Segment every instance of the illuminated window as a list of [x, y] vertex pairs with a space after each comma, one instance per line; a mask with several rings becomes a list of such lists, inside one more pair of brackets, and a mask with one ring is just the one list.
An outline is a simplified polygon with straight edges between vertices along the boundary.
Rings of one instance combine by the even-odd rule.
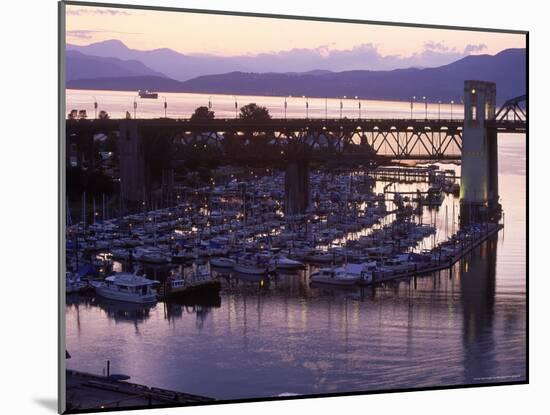
[[486, 102], [485, 109], [485, 118], [488, 119], [492, 118], [494, 115], [494, 110], [492, 105], [488, 102]]
[[471, 107], [471, 120], [475, 121], [477, 118], [477, 106], [473, 105]]

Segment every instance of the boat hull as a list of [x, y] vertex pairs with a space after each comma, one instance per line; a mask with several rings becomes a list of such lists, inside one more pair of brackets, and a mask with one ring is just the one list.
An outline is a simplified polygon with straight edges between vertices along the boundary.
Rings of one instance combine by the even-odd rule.
[[259, 275], [268, 274], [270, 270], [266, 267], [259, 267], [247, 265], [236, 264], [232, 267], [234, 271], [242, 274]]
[[227, 259], [221, 258], [211, 258], [210, 261], [211, 266], [213, 266], [219, 268], [232, 268], [235, 266], [235, 262]]
[[102, 286], [95, 286], [96, 294], [106, 299], [124, 302], [139, 304], [152, 304], [157, 302], [157, 298], [156, 294], [145, 295], [143, 296], [138, 296], [134, 294], [117, 292], [114, 291]]
[[276, 269], [286, 270], [290, 270], [303, 269], [305, 265], [299, 262], [292, 263], [294, 262], [279, 262], [275, 261], [274, 266], [275, 264]]
[[343, 286], [351, 286], [356, 285], [359, 280], [360, 279], [338, 279], [334, 278], [326, 277], [313, 276], [311, 279], [311, 283], [318, 284], [334, 285]]
[[66, 292], [67, 294], [78, 293], [86, 291], [89, 289], [88, 284], [85, 282], [67, 282], [66, 285]]
[[221, 288], [221, 283], [217, 280], [210, 280], [208, 281], [203, 281], [189, 284], [183, 287], [178, 288], [174, 289], [167, 289], [163, 295], [159, 295], [160, 298], [173, 299], [181, 298], [198, 297], [200, 298], [210, 296], [218, 296]]

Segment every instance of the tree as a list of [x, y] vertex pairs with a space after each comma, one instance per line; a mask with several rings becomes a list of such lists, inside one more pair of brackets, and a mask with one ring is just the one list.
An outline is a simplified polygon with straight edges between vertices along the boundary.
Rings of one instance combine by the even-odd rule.
[[101, 119], [109, 119], [110, 117], [108, 113], [106, 111], [102, 110], [101, 110], [98, 115], [98, 118]]
[[193, 113], [191, 117], [191, 121], [199, 121], [206, 122], [214, 119], [215, 115], [213, 111], [210, 111], [208, 107], [204, 106], [199, 106], [201, 107], [196, 108], [194, 113]]
[[258, 122], [270, 120], [271, 116], [267, 108], [259, 106], [253, 102], [242, 107], [240, 111], [239, 117], [244, 120], [248, 120]]

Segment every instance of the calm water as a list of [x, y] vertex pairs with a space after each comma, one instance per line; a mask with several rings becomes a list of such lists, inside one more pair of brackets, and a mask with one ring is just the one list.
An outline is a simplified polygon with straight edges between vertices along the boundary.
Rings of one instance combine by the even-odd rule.
[[[98, 103], [98, 111], [106, 110], [112, 118], [124, 118], [127, 110], [134, 117], [134, 101], [137, 105], [135, 114], [137, 118], [153, 118], [164, 117], [164, 105], [165, 99], [167, 104], [166, 116], [172, 118], [189, 118], [197, 107], [210, 105], [217, 118], [235, 118], [235, 100], [239, 108], [251, 102], [267, 107], [274, 118], [285, 118], [285, 97], [216, 95], [184, 93], [159, 93], [159, 99], [140, 99], [135, 92], [87, 90], [67, 90], [66, 96], [67, 102], [66, 107], [67, 111], [85, 109], [89, 117], [94, 118], [94, 102]], [[360, 100], [350, 97], [338, 99], [307, 98], [308, 107], [306, 115], [306, 97], [287, 97], [286, 117], [291, 118], [309, 117], [314, 118], [325, 118], [325, 114], [330, 118], [346, 117], [351, 118], [411, 118], [411, 102], [400, 102]], [[413, 117], [418, 119], [431, 118], [462, 118], [463, 105], [446, 103], [429, 103], [427, 107], [422, 99], [418, 99], [413, 104]], [[342, 110], [340, 113], [340, 102], [342, 102]]]
[[[191, 307], [160, 303], [149, 309], [91, 299], [69, 298], [66, 309], [67, 347], [72, 357], [67, 363], [69, 368], [101, 374], [107, 359], [111, 360], [112, 372], [130, 375], [134, 382], [226, 399], [271, 396], [286, 393], [304, 394], [523, 380], [526, 374], [526, 252], [525, 191], [526, 171], [525, 137], [521, 135], [501, 135], [499, 139], [500, 192], [505, 214], [505, 229], [455, 266], [452, 273], [445, 271], [430, 276], [370, 289], [321, 289], [308, 287], [306, 272], [289, 276], [279, 276], [271, 284], [262, 286], [255, 282], [223, 282], [221, 302], [210, 307]], [[459, 203], [450, 197], [439, 211], [424, 213], [424, 221], [436, 222], [440, 228], [438, 239], [443, 237], [446, 205], [450, 234], [452, 205]], [[101, 92], [103, 98], [111, 94], [116, 97], [105, 109], [114, 115], [123, 109], [132, 94]], [[392, 108], [380, 116], [407, 116], [409, 104], [378, 103]], [[168, 100], [192, 108], [198, 106], [190, 94], [165, 94], [179, 97]], [[68, 107], [89, 95], [90, 91], [68, 91]], [[255, 98], [261, 104], [276, 98]], [[340, 105], [335, 100], [335, 112]]]

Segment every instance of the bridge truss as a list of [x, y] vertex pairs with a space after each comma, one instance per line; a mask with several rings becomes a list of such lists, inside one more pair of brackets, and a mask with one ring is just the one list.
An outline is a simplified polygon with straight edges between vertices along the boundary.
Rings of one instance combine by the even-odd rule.
[[[348, 154], [360, 154], [395, 159], [427, 160], [460, 159], [462, 149], [463, 119], [271, 119], [260, 123], [239, 119], [216, 119], [205, 122], [182, 119], [161, 119], [115, 120], [67, 120], [67, 137], [119, 131], [120, 123], [134, 123], [144, 138], [166, 146], [166, 141], [178, 152], [182, 153], [189, 147], [206, 150], [215, 150], [216, 156], [222, 158], [229, 143], [242, 148], [264, 148], [261, 157], [271, 154], [273, 158], [283, 155], [286, 149], [301, 146], [311, 153], [322, 153], [327, 159], [336, 153], [340, 158]], [[495, 128], [500, 132], [526, 132], [526, 113], [520, 105], [527, 98], [523, 96], [508, 101], [500, 108], [494, 119], [486, 122], [488, 128]], [[256, 156], [260, 154], [252, 152], [251, 157]]]

